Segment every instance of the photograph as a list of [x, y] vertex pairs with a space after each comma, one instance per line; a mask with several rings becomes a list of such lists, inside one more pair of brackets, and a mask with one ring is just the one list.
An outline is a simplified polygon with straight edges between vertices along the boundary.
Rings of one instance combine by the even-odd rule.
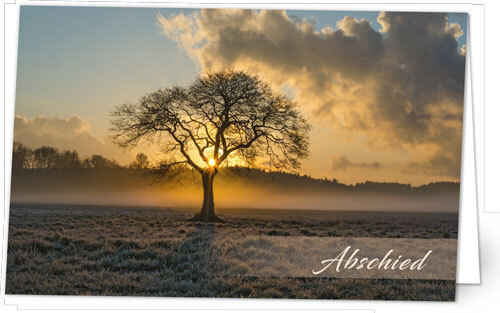
[[64, 6], [20, 6], [13, 138], [5, 138], [12, 143], [12, 154], [5, 294], [10, 295], [43, 295], [388, 300], [455, 301], [468, 17], [467, 13], [425, 12]]

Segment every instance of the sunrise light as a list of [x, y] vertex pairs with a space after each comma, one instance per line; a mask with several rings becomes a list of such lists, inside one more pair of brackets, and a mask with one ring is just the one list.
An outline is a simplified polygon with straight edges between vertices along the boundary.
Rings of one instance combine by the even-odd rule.
[[213, 167], [215, 164], [216, 163], [214, 159], [212, 157], [211, 160], [210, 158], [208, 162], [209, 164], [209, 165]]

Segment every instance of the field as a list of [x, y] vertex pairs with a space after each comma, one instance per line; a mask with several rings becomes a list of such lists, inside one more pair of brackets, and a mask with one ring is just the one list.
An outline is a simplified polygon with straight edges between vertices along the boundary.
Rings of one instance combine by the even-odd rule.
[[[102, 295], [226, 297], [254, 297], [352, 299], [384, 299], [453, 300], [455, 296], [455, 281], [428, 280], [360, 279], [252, 277], [241, 275], [249, 265], [224, 258], [234, 246], [248, 244], [246, 236], [374, 237], [385, 238], [457, 238], [458, 218], [456, 214], [332, 212], [321, 211], [221, 210], [218, 215], [226, 222], [214, 225], [188, 221], [194, 211], [175, 209], [29, 205], [12, 205], [10, 211], [6, 294]], [[254, 253], [265, 253], [265, 251], [250, 251]]]

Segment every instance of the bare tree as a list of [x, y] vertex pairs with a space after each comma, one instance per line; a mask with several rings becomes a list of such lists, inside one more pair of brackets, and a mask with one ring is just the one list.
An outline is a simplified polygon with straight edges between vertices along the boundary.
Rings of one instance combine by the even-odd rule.
[[120, 168], [120, 165], [114, 160], [107, 159], [107, 158], [101, 155], [92, 155], [92, 156], [85, 158], [82, 163], [84, 168], [101, 169], [105, 169]]
[[143, 153], [138, 153], [134, 161], [130, 163], [129, 168], [132, 169], [139, 170], [143, 170], [149, 168], [150, 164], [150, 162], [148, 159], [147, 155]]
[[224, 70], [198, 76], [189, 87], [174, 87], [157, 90], [142, 97], [137, 104], [127, 104], [117, 107], [113, 113], [111, 121], [115, 142], [122, 147], [132, 148], [142, 141], [153, 142], [161, 147], [169, 157], [157, 169], [163, 174], [183, 166], [192, 168], [200, 174], [203, 184], [203, 203], [200, 211], [194, 216], [194, 220], [209, 221], [220, 221], [214, 211], [213, 181], [219, 167], [226, 161], [231, 159], [250, 167], [259, 167], [266, 166], [272, 169], [294, 170], [300, 167], [300, 160], [307, 157], [309, 145], [308, 136], [310, 126], [297, 109], [297, 104], [281, 94], [274, 93], [269, 86], [257, 77], [240, 71]]
[[79, 157], [78, 153], [76, 150], [72, 151], [66, 151], [66, 150], [59, 154], [59, 162], [57, 167], [65, 169], [76, 169], [81, 167], [81, 161]]
[[43, 146], [38, 148], [33, 151], [34, 168], [39, 169], [47, 169], [56, 168], [59, 161], [59, 153], [58, 149], [51, 147], [47, 146]]
[[13, 170], [16, 170], [30, 168], [32, 164], [33, 155], [33, 151], [29, 148], [18, 142], [14, 142], [13, 145], [13, 149], [12, 166]]

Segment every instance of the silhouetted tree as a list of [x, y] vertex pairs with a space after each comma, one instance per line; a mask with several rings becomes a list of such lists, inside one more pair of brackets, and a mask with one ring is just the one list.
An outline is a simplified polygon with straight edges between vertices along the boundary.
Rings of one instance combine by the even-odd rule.
[[129, 168], [132, 169], [136, 169], [143, 170], [149, 168], [150, 164], [150, 163], [146, 154], [142, 153], [138, 153], [134, 161], [130, 163]]
[[23, 169], [31, 167], [32, 160], [33, 156], [33, 151], [29, 148], [20, 143], [16, 142], [13, 143], [12, 165], [12, 169], [14, 170]]
[[41, 146], [43, 147], [38, 148], [33, 151], [33, 160], [35, 169], [44, 169], [55, 168], [59, 161], [59, 154], [58, 149], [51, 147], [45, 146]]
[[89, 157], [84, 159], [83, 163], [84, 167], [94, 169], [119, 168], [120, 166], [115, 160], [111, 160], [104, 157], [100, 155], [93, 155]]
[[158, 90], [142, 97], [137, 104], [127, 104], [117, 107], [113, 113], [111, 122], [115, 140], [120, 146], [129, 148], [144, 140], [159, 144], [169, 157], [157, 170], [166, 175], [170, 170], [184, 166], [189, 166], [201, 175], [204, 190], [201, 210], [195, 215], [194, 219], [205, 221], [218, 221], [214, 208], [213, 183], [218, 167], [227, 159], [236, 155], [239, 161], [251, 166], [258, 166], [264, 160], [268, 166], [278, 169], [295, 169], [300, 167], [300, 160], [308, 156], [308, 134], [310, 127], [297, 109], [297, 104], [283, 95], [274, 93], [269, 86], [257, 77], [240, 71], [223, 70], [198, 76], [189, 87], [173, 87]]
[[[93, 155], [82, 160], [81, 160], [77, 151], [71, 151], [65, 150], [61, 152], [56, 148], [48, 146], [43, 146], [33, 150], [18, 142], [14, 142], [13, 146], [12, 169], [65, 169], [88, 168], [93, 169], [116, 168], [122, 167], [114, 160], [110, 160], [100, 155]], [[139, 153], [136, 160], [141, 168], [150, 164], [145, 154]]]
[[69, 169], [73, 169], [82, 167], [81, 161], [80, 159], [77, 151], [62, 151], [64, 152], [60, 153], [59, 158], [58, 168]]

